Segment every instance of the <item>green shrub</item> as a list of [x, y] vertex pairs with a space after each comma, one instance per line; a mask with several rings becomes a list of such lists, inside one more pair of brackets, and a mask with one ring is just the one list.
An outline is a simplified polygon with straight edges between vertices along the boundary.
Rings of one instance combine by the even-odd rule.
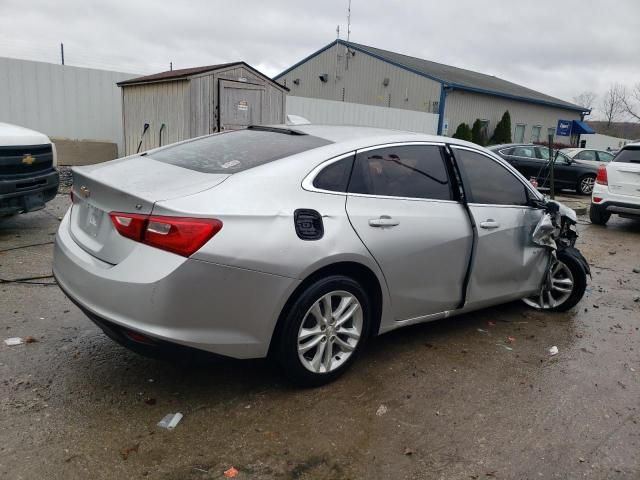
[[472, 134], [471, 129], [468, 124], [464, 123], [461, 123], [457, 128], [453, 136], [453, 138], [470, 141], [472, 140]]
[[480, 119], [476, 119], [473, 125], [471, 132], [471, 141], [481, 146], [485, 146], [487, 143], [487, 138]]
[[499, 144], [512, 143], [511, 128], [511, 119], [509, 113], [507, 109], [503, 115], [502, 119], [498, 123], [495, 128], [493, 135], [490, 141], [491, 144]]

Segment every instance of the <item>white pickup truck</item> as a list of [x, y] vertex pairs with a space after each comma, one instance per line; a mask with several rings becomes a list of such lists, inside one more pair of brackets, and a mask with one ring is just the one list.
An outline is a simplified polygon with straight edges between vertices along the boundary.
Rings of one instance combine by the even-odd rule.
[[45, 203], [53, 199], [58, 191], [59, 181], [59, 176], [56, 169], [57, 159], [55, 146], [46, 135], [41, 133], [18, 126], [0, 122], [0, 217], [38, 210], [44, 207]]

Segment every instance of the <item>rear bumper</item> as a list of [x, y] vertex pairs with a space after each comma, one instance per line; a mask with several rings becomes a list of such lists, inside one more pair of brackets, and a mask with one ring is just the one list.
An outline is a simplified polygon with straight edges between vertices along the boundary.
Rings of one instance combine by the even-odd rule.
[[590, 208], [613, 214], [617, 214], [623, 216], [636, 217], [640, 218], [640, 204], [634, 204], [622, 202], [612, 201], [606, 201], [606, 200], [599, 203], [592, 203]]
[[18, 213], [23, 213], [38, 210], [44, 207], [45, 203], [53, 199], [57, 193], [59, 184], [59, 174], [55, 169], [42, 174], [26, 177], [20, 177], [0, 178], [0, 215], [8, 215]]
[[100, 321], [143, 334], [157, 340], [178, 344], [236, 358], [257, 358], [266, 356], [277, 319], [286, 300], [299, 281], [289, 278], [186, 258], [143, 245], [138, 245], [128, 257], [117, 265], [107, 264], [88, 254], [70, 237], [68, 213], [61, 223], [55, 242], [53, 272], [62, 290], [100, 326]]

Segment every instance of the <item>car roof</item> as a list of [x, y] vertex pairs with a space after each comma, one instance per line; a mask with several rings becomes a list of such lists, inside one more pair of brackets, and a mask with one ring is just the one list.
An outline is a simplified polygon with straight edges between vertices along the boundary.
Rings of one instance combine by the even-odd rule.
[[488, 147], [486, 147], [493, 151], [506, 148], [521, 147], [535, 147], [540, 145], [521, 143], [511, 143], [509, 144], [503, 144], [495, 145]]
[[360, 149], [363, 145], [371, 146], [378, 144], [397, 142], [408, 142], [412, 141], [444, 143], [469, 147], [482, 150], [483, 147], [474, 143], [454, 138], [423, 133], [381, 128], [344, 125], [330, 125], [309, 124], [305, 125], [274, 125], [267, 128], [291, 130], [325, 139], [334, 143], [341, 143], [360, 144]]

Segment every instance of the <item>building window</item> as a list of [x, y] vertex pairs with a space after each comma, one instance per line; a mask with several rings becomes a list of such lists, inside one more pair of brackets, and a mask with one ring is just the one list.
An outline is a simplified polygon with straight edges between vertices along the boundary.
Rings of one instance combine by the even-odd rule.
[[541, 130], [542, 127], [539, 125], [537, 125], [532, 127], [531, 140], [532, 143], [535, 143], [540, 142]]
[[525, 124], [517, 124], [515, 128], [514, 141], [516, 143], [523, 143], [524, 141], [525, 136], [526, 126]]
[[[547, 135], [551, 137], [553, 141], [554, 137], [555, 139], [555, 135], [556, 129], [553, 127], [549, 127], [547, 131]], [[546, 138], [545, 141], [547, 140]]]

